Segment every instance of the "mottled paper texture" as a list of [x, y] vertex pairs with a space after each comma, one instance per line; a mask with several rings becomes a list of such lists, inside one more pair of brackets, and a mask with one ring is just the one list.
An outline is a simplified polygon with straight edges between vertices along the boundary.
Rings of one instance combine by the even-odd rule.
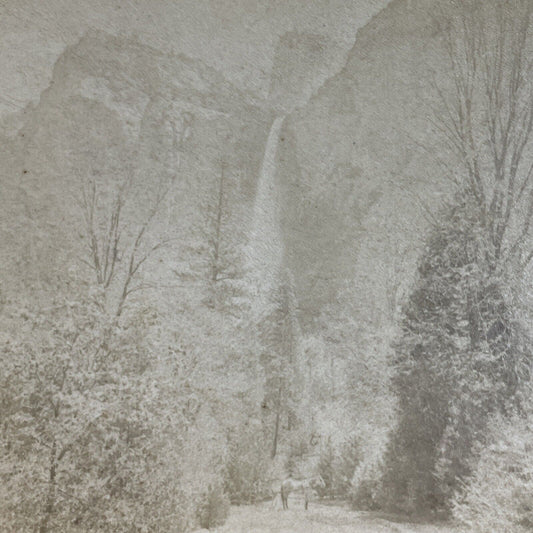
[[0, 530], [8, 532], [332, 532], [526, 532], [533, 525], [533, 407], [531, 403], [533, 214], [533, 32], [530, 0], [51, 0], [0, 0]]

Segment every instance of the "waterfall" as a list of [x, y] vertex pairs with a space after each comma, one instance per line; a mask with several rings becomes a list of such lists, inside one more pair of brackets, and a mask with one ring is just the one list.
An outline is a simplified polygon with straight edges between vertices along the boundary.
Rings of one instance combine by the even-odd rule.
[[281, 233], [279, 212], [280, 201], [276, 184], [276, 158], [281, 128], [285, 117], [280, 115], [273, 122], [267, 140], [257, 187], [251, 227], [249, 255], [249, 265], [251, 277], [256, 288], [259, 306], [266, 301], [268, 294], [278, 283], [279, 275], [283, 259], [283, 243]]

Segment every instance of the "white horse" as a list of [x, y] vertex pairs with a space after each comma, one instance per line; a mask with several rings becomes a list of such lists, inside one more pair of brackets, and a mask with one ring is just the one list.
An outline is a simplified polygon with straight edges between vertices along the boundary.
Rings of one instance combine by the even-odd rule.
[[290, 477], [283, 481], [281, 485], [281, 490], [280, 490], [283, 509], [288, 509], [288, 497], [291, 492], [304, 492], [305, 509], [307, 510], [310, 497], [314, 490], [320, 488], [325, 488], [325, 482], [321, 476], [316, 476], [311, 478], [301, 480], [297, 480]]

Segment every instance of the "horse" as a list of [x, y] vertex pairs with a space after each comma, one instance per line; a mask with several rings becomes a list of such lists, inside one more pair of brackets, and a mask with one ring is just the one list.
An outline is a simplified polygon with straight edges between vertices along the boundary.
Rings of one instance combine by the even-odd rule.
[[284, 510], [288, 510], [288, 497], [291, 492], [297, 492], [302, 491], [304, 495], [305, 507], [306, 511], [308, 509], [308, 505], [311, 494], [315, 489], [325, 488], [325, 483], [321, 475], [301, 480], [297, 480], [290, 477], [286, 479], [282, 482], [280, 491], [283, 508]]

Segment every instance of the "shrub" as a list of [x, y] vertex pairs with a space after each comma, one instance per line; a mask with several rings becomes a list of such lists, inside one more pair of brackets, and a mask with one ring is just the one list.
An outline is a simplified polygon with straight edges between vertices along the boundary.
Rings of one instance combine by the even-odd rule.
[[362, 510], [375, 510], [381, 507], [378, 500], [383, 491], [382, 482], [382, 466], [380, 461], [376, 461], [365, 464], [359, 465], [356, 470], [352, 479], [351, 501], [354, 508]]
[[354, 491], [352, 495], [352, 503], [354, 508], [362, 510], [374, 510], [379, 509], [380, 506], [377, 502], [376, 496], [379, 491], [380, 487], [379, 481], [374, 479], [364, 479]]
[[458, 491], [453, 499], [452, 511], [455, 518], [473, 531], [480, 533], [499, 531], [525, 532], [533, 530], [533, 466], [531, 462], [533, 435], [532, 418], [515, 416], [506, 422], [499, 415], [492, 422], [489, 434], [493, 443], [479, 451], [479, 459], [471, 477], [460, 492]]
[[309, 470], [308, 460], [309, 450], [309, 437], [305, 431], [295, 431], [290, 437], [286, 459], [284, 463], [285, 472], [289, 474], [290, 476], [298, 478], [306, 475]]
[[230, 502], [228, 497], [220, 486], [210, 486], [204, 495], [197, 511], [198, 520], [201, 527], [203, 528], [210, 529], [222, 525], [225, 521], [229, 513]]
[[251, 431], [244, 432], [230, 440], [224, 478], [224, 488], [233, 503], [253, 503], [270, 495], [270, 488], [267, 482], [269, 466], [268, 447], [263, 443], [262, 435], [258, 435]]
[[352, 437], [341, 445], [337, 469], [336, 482], [336, 489], [339, 495], [343, 497], [347, 496], [350, 493], [352, 486], [351, 482], [357, 467], [361, 461], [361, 448], [359, 440], [357, 437]]
[[329, 440], [323, 448], [322, 448], [318, 465], [318, 472], [323, 479], [326, 485], [324, 492], [328, 497], [343, 498], [348, 497], [352, 488], [352, 479], [356, 468], [360, 461], [360, 447], [359, 440], [353, 436], [336, 448]]
[[325, 485], [324, 494], [330, 497], [334, 497], [335, 475], [335, 451], [331, 441], [328, 440], [325, 446], [322, 447], [318, 464], [318, 472], [324, 481]]

